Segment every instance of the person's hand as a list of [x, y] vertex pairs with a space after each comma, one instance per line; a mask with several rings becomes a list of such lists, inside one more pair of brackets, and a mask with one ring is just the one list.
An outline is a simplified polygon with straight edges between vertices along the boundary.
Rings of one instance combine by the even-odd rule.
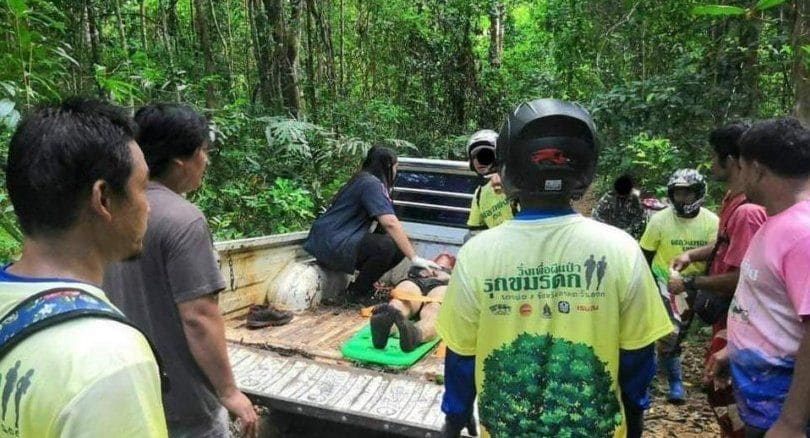
[[490, 182], [492, 186], [493, 190], [496, 194], [500, 194], [503, 190], [502, 180], [497, 172], [485, 176]]
[[780, 417], [771, 427], [764, 436], [766, 438], [807, 438], [805, 426], [800, 426], [792, 425], [785, 421]]
[[414, 256], [411, 260], [412, 265], [418, 268], [425, 269], [429, 269], [442, 270], [442, 267], [436, 263], [430, 260], [428, 260], [419, 256]]
[[690, 256], [689, 256], [688, 252], [684, 252], [677, 256], [670, 264], [670, 270], [674, 270], [679, 272], [683, 270], [689, 266], [691, 262]]
[[726, 347], [711, 355], [707, 362], [704, 374], [704, 383], [713, 385], [716, 390], [722, 390], [730, 385], [729, 358], [728, 348]]
[[668, 283], [668, 291], [672, 294], [677, 295], [683, 293], [686, 289], [685, 284], [683, 279], [677, 271], [670, 271], [670, 277]]
[[259, 418], [253, 405], [249, 399], [238, 389], [235, 388], [220, 397], [220, 401], [230, 414], [236, 416], [240, 424], [240, 429], [243, 437], [254, 438], [258, 437], [258, 422]]

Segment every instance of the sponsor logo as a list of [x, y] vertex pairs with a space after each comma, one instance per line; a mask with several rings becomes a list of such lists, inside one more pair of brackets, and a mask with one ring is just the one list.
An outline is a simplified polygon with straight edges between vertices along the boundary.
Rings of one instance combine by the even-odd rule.
[[543, 308], [543, 315], [542, 313], [543, 318], [548, 319], [550, 319], [552, 315], [551, 308], [547, 305], [549, 304], [545, 304]]
[[563, 187], [562, 180], [557, 179], [555, 180], [545, 180], [544, 186], [544, 190], [549, 191], [561, 191]]
[[504, 304], [495, 304], [489, 307], [489, 308], [492, 314], [497, 315], [506, 315], [510, 314], [512, 309], [510, 305]]
[[576, 306], [576, 310], [582, 312], [590, 312], [595, 311], [599, 309], [599, 306], [596, 304], [589, 304], [585, 305], [578, 305]]
[[527, 303], [525, 303], [520, 306], [519, 311], [521, 316], [528, 316], [532, 314], [533, 309], [531, 305]]
[[560, 149], [552, 148], [548, 148], [539, 150], [533, 153], [531, 159], [534, 164], [543, 164], [545, 163], [555, 165], [563, 165], [568, 164], [571, 160], [565, 156], [565, 154]]
[[561, 313], [566, 314], [570, 313], [570, 303], [567, 301], [562, 301], [558, 302], [558, 311]]

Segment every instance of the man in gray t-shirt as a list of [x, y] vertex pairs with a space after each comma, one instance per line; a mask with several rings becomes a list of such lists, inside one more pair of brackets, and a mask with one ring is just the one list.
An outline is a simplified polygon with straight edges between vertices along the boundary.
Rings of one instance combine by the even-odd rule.
[[217, 293], [225, 288], [225, 282], [220, 273], [206, 219], [200, 210], [181, 195], [199, 187], [207, 164], [208, 128], [205, 119], [185, 106], [160, 104], [139, 109], [135, 119], [139, 126], [138, 142], [149, 166], [151, 179], [147, 191], [150, 209], [142, 257], [117, 264], [107, 270], [104, 286], [113, 302], [148, 334], [158, 349], [170, 380], [171, 389], [163, 397], [170, 437], [220, 437], [228, 435], [228, 411], [239, 419], [247, 435], [255, 437], [257, 416], [251, 402], [237, 389], [227, 355], [223, 322], [217, 302]]

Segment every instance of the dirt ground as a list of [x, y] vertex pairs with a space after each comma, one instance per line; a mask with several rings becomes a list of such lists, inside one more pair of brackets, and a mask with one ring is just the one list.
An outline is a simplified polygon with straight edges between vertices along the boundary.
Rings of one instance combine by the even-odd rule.
[[666, 381], [661, 375], [655, 384], [653, 393], [655, 397], [653, 406], [645, 415], [645, 436], [652, 437], [676, 437], [681, 438], [720, 437], [720, 430], [701, 389], [701, 378], [703, 371], [703, 360], [705, 352], [705, 343], [708, 336], [708, 328], [695, 328], [687, 339], [684, 347], [683, 368], [685, 383], [688, 393], [687, 404], [680, 406], [671, 405], [666, 402]]
[[[702, 373], [705, 341], [707, 334], [706, 329], [695, 328], [685, 344], [683, 364], [688, 394], [687, 404], [679, 406], [668, 404], [665, 399], [666, 383], [662, 376], [654, 383], [654, 403], [652, 409], [648, 411], [645, 417], [645, 437], [664, 438], [676, 438], [720, 437], [719, 429], [700, 389], [700, 377]], [[379, 438], [397, 436], [391, 434], [369, 431], [356, 426], [329, 422], [277, 411], [271, 413], [264, 411], [261, 438], [332, 438], [361, 436], [365, 438]]]

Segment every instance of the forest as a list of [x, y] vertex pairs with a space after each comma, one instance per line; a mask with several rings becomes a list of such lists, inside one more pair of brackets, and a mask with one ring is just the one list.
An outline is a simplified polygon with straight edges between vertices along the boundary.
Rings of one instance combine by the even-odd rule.
[[[130, 108], [156, 101], [182, 101], [207, 114], [216, 140], [205, 185], [191, 196], [204, 211], [218, 240], [305, 229], [359, 164], [362, 155], [372, 144], [387, 144], [405, 156], [466, 159], [464, 144], [470, 133], [483, 128], [498, 129], [506, 113], [521, 101], [544, 96], [578, 101], [594, 114], [603, 144], [597, 190], [620, 171], [633, 170], [646, 189], [660, 188], [669, 172], [682, 165], [708, 170], [707, 134], [711, 128], [731, 120], [751, 120], [791, 114], [810, 122], [810, 0], [787, 0], [343, 0], [0, 0], [0, 160], [4, 162], [12, 129], [29, 108], [73, 95], [97, 96]], [[5, 192], [0, 189], [0, 255], [8, 257], [18, 250], [21, 237]]]

